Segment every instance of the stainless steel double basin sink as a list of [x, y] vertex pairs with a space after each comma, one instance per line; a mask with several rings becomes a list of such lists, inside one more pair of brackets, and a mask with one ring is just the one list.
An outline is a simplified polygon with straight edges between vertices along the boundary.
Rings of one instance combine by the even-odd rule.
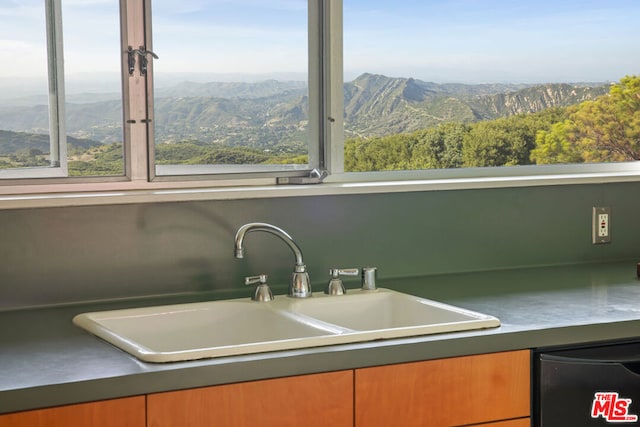
[[379, 288], [373, 291], [353, 290], [344, 295], [336, 296], [317, 294], [310, 298], [294, 298], [279, 296], [268, 302], [254, 302], [247, 298], [85, 313], [76, 316], [73, 320], [75, 324], [143, 361], [152, 362], [169, 362], [341, 344], [497, 327], [501, 323], [494, 317], [384, 288]]

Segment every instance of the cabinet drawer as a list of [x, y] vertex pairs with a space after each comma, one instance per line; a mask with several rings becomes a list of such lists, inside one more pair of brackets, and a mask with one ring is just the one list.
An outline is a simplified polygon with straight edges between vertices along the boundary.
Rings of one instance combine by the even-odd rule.
[[519, 351], [460, 357], [428, 361], [359, 369], [355, 370], [355, 412], [356, 426], [380, 426], [387, 425], [420, 426], [427, 425], [431, 427], [464, 425], [530, 417], [530, 351]]
[[148, 427], [185, 427], [242, 426], [250, 427], [259, 426], [320, 426], [351, 427], [353, 423], [353, 371], [336, 372], [283, 378], [225, 385], [148, 395], [147, 405], [148, 417]]
[[0, 415], [0, 427], [50, 427], [54, 426], [73, 427], [145, 427], [145, 396], [135, 397], [64, 406]]

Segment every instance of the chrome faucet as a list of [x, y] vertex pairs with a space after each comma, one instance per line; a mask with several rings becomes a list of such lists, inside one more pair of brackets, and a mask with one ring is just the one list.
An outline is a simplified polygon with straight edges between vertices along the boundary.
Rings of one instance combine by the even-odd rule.
[[312, 296], [312, 291], [309, 277], [303, 260], [302, 251], [290, 235], [280, 228], [270, 224], [264, 223], [249, 223], [240, 227], [237, 232], [235, 238], [235, 258], [240, 259], [244, 257], [244, 251], [243, 244], [245, 236], [248, 232], [259, 231], [266, 232], [275, 235], [285, 242], [292, 250], [295, 256], [295, 264], [290, 285], [289, 284], [288, 296], [299, 298], [304, 298]]

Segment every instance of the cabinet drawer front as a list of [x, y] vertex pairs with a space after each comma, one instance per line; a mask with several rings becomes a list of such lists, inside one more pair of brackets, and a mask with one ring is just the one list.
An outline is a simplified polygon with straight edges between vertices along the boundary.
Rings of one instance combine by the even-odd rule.
[[145, 427], [146, 422], [145, 413], [145, 396], [118, 399], [88, 403], [63, 406], [52, 408], [28, 411], [4, 415], [0, 415], [0, 427], [15, 427], [19, 426], [32, 427], [50, 427], [54, 426], [75, 427], [111, 427], [115, 426], [122, 427]]
[[460, 357], [428, 361], [359, 369], [355, 371], [356, 426], [378, 426], [387, 425], [420, 426], [427, 425], [431, 427], [462, 425], [512, 419], [530, 416], [530, 351], [519, 351]]
[[185, 427], [244, 426], [248, 427], [263, 426], [320, 426], [351, 427], [353, 423], [353, 371], [336, 372], [283, 378], [225, 385], [147, 395], [148, 427]]

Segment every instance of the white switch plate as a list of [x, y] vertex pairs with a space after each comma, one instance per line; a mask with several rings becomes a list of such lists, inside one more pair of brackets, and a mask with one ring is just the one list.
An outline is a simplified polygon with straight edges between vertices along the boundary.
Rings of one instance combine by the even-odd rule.
[[607, 207], [593, 207], [592, 216], [592, 244], [602, 244], [611, 242], [611, 208]]

